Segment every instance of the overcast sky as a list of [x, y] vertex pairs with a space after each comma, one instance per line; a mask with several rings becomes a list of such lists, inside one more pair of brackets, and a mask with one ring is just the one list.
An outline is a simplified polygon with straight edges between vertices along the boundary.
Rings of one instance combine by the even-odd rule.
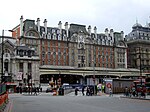
[[[9, 30], [13, 28], [19, 24], [21, 15], [23, 15], [24, 20], [27, 19], [31, 19], [35, 20], [39, 17], [41, 21], [40, 24], [43, 25], [44, 18], [45, 19], [47, 19], [48, 23], [48, 27], [57, 27], [60, 20], [61, 22], [62, 20], [63, 26], [65, 22], [78, 24], [86, 25], [87, 27], [91, 24], [92, 30], [96, 25], [98, 32], [99, 33], [103, 33], [105, 29], [105, 28], [114, 29], [114, 31], [124, 31], [125, 34], [127, 34], [131, 31], [132, 27], [136, 22], [136, 18], [139, 21], [137, 22], [145, 26], [146, 22], [150, 22], [150, 0], [1, 0], [0, 5], [1, 3], [0, 10], [0, 36], [2, 33], [2, 29]], [[9, 35], [11, 34], [6, 31], [5, 30], [5, 35]]]

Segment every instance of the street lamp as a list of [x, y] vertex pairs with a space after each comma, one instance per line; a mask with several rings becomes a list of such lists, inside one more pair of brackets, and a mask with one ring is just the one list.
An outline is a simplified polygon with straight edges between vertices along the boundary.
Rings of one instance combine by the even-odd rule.
[[94, 96], [95, 94], [95, 59], [96, 61], [95, 55], [96, 57], [95, 50], [95, 42], [93, 45], [93, 76], [94, 88]]
[[4, 76], [3, 71], [3, 53], [4, 55], [3, 47], [4, 35], [4, 30], [2, 30], [2, 42], [1, 53], [2, 51], [1, 56], [1, 83], [5, 82], [4, 81], [4, 77], [2, 76]]
[[141, 87], [142, 85], [142, 70], [141, 57], [141, 48], [139, 46], [139, 54], [140, 66], [140, 73], [141, 83]]

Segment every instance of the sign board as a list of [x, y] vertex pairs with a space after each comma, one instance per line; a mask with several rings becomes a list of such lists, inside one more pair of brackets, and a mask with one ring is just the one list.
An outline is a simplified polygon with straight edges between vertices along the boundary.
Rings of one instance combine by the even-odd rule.
[[22, 75], [23, 73], [22, 72], [18, 72], [17, 76], [17, 80], [22, 80]]
[[106, 86], [105, 91], [107, 93], [109, 93], [109, 88], [112, 88], [112, 81], [114, 80], [110, 79], [104, 79], [105, 83], [105, 88]]

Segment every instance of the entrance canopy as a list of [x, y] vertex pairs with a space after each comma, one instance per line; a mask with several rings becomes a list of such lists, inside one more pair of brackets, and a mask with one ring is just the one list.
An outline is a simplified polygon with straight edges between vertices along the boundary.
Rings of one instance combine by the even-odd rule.
[[79, 75], [83, 76], [83, 77], [92, 75], [99, 76], [116, 76], [121, 78], [122, 77], [124, 76], [131, 77], [129, 76], [133, 77], [135, 76], [136, 77], [140, 76], [140, 70], [136, 69], [127, 68], [129, 69], [122, 68], [116, 69], [109, 68], [93, 67], [81, 67], [79, 68], [67, 66], [55, 66], [43, 65], [45, 66], [41, 66], [40, 69], [40, 75], [49, 74], [62, 74], [75, 75]]

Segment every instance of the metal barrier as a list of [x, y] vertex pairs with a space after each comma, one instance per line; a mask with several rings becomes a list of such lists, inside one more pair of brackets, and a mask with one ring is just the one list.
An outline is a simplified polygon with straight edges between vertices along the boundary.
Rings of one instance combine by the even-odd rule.
[[3, 112], [8, 102], [8, 92], [4, 92], [6, 93], [0, 95], [0, 112]]
[[0, 95], [4, 94], [6, 91], [6, 85], [4, 84], [0, 84]]

